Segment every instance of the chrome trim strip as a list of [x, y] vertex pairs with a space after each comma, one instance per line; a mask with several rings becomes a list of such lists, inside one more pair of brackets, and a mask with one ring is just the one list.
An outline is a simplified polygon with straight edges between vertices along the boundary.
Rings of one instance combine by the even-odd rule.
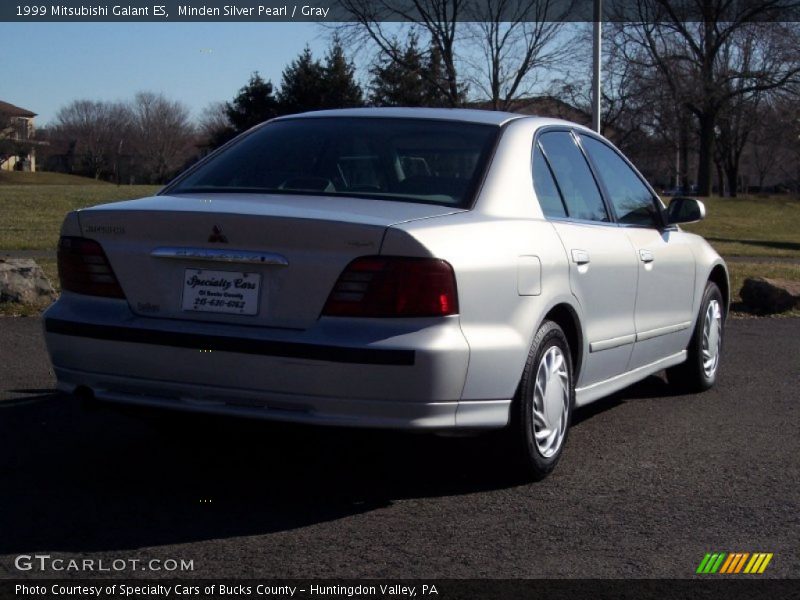
[[289, 266], [288, 260], [282, 255], [275, 253], [238, 250], [182, 247], [160, 247], [151, 252], [151, 257], [158, 258], [197, 261], [203, 261], [252, 264], [259, 264], [277, 266]]
[[590, 352], [597, 352], [618, 347], [637, 342], [688, 329], [691, 325], [691, 321], [686, 322], [637, 333], [594, 342], [590, 342]]
[[636, 334], [636, 341], [642, 341], [653, 338], [688, 329], [691, 325], [691, 321], [681, 323], [642, 332]]
[[628, 335], [622, 336], [605, 340], [602, 340], [590, 343], [590, 352], [596, 352], [614, 348], [634, 343], [636, 340], [636, 334], [630, 334]]

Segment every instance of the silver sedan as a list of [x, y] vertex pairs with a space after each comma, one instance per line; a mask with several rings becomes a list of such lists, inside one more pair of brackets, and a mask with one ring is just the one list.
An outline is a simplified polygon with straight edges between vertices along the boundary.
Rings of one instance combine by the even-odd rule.
[[311, 113], [275, 119], [242, 135], [184, 173], [154, 197], [97, 206], [67, 214], [62, 228], [58, 256], [63, 295], [45, 314], [46, 341], [61, 391], [108, 401], [326, 425], [445, 430], [508, 429], [509, 455], [530, 478], [541, 478], [553, 469], [563, 451], [573, 410], [667, 368], [669, 380], [692, 392], [711, 388], [717, 376], [730, 288], [725, 263], [701, 237], [680, 230], [679, 224], [702, 219], [705, 207], [694, 199], [676, 198], [666, 208], [644, 178], [612, 144], [584, 127], [564, 121], [497, 112], [438, 109], [355, 109]]

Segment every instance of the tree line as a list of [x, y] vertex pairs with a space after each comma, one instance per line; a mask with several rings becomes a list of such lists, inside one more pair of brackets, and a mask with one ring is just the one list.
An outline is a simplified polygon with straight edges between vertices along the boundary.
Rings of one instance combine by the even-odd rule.
[[340, 40], [335, 37], [323, 61], [316, 59], [308, 46], [283, 70], [280, 87], [276, 90], [271, 81], [265, 81], [258, 72], [254, 72], [246, 85], [242, 87], [232, 101], [217, 104], [207, 108], [201, 120], [200, 127], [204, 134], [206, 148], [213, 149], [251, 127], [274, 117], [319, 109], [356, 107], [365, 105], [363, 92], [355, 77], [355, 68], [346, 56]]
[[377, 59], [370, 70], [370, 80], [366, 91], [358, 82], [354, 65], [348, 58], [340, 38], [335, 35], [322, 61], [315, 57], [308, 46], [284, 69], [278, 88], [255, 71], [231, 101], [214, 103], [194, 123], [187, 105], [154, 92], [139, 92], [131, 101], [121, 102], [75, 100], [60, 109], [51, 125], [39, 131], [39, 139], [48, 143], [39, 147], [39, 163], [44, 168], [123, 183], [163, 183], [203, 155], [257, 124], [278, 116], [314, 110], [366, 106], [449, 106], [448, 102], [439, 95], [437, 87], [444, 71], [437, 49], [423, 50], [414, 34], [410, 34], [405, 41], [402, 65], [386, 56]]
[[[735, 196], [744, 186], [740, 171], [744, 160], [753, 176], [750, 186], [763, 188], [768, 177], [792, 183], [797, 190], [800, 185], [798, 97], [800, 90], [800, 29], [796, 21], [776, 22], [776, 10], [789, 5], [778, 0], [733, 3], [695, 0], [704, 20], [689, 21], [666, 0], [651, 0], [637, 4], [638, 23], [613, 23], [605, 36], [611, 51], [605, 55], [609, 76], [603, 95], [612, 109], [606, 112], [605, 121], [618, 120], [618, 127], [628, 134], [663, 140], [675, 152], [679, 187], [686, 188], [694, 178], [698, 195], [705, 196], [714, 191]], [[763, 160], [768, 153], [773, 163], [769, 164]]]
[[[384, 0], [379, 6], [368, 0], [341, 0], [354, 19], [338, 25], [325, 55], [318, 60], [307, 46], [284, 70], [277, 86], [256, 71], [232, 99], [209, 106], [194, 124], [185, 106], [160, 95], [144, 93], [125, 104], [78, 101], [64, 107], [47, 133], [63, 168], [100, 178], [162, 182], [193, 160], [254, 125], [275, 116], [320, 109], [365, 106], [475, 106], [499, 110], [526, 110], [536, 96], [554, 97], [586, 112], [590, 105], [590, 31], [585, 25], [560, 22], [560, 10], [571, 3], [558, 0], [473, 0]], [[641, 0], [616, 3], [625, 10], [604, 26], [603, 131], [659, 185], [689, 188], [703, 196], [715, 190], [732, 195], [748, 187], [764, 187], [767, 181], [781, 181], [800, 192], [800, 27], [797, 19], [780, 21], [791, 0], [751, 0], [745, 3], [693, 0], [677, 4], [668, 0]], [[347, 52], [368, 58], [363, 88]], [[386, 22], [403, 19], [402, 27]], [[614, 11], [614, 0], [604, 3]]]
[[[706, 196], [713, 191], [734, 195], [742, 189], [763, 187], [766, 180], [783, 181], [800, 195], [800, 52], [800, 7], [792, 0], [749, 0], [745, 2], [710, 0], [605, 0], [604, 63], [602, 130], [647, 171], [649, 178]], [[403, 66], [402, 47], [389, 20], [410, 20], [409, 29], [438, 51], [445, 73], [436, 89], [449, 106], [462, 106], [465, 95], [489, 108], [524, 110], [533, 90], [567, 101], [587, 112], [590, 105], [590, 29], [563, 22], [582, 7], [562, 0], [415, 0], [412, 7], [404, 0], [341, 0], [354, 18], [340, 27], [340, 35], [351, 42], [375, 48], [395, 64]], [[744, 162], [753, 176], [749, 182], [741, 173]]]
[[[248, 82], [231, 101], [212, 105], [206, 109], [200, 123], [206, 149], [213, 149], [251, 127], [274, 117], [316, 110], [370, 106], [447, 106], [451, 105], [439, 93], [439, 86], [444, 76], [441, 56], [434, 47], [423, 51], [415, 34], [409, 33], [402, 50], [402, 63], [385, 54], [378, 57], [370, 69], [370, 82], [365, 91], [357, 81], [355, 66], [347, 57], [340, 36], [335, 36], [323, 60], [316, 59], [308, 46], [283, 71], [279, 88], [275, 88], [271, 81], [265, 81], [258, 72], [253, 73]], [[462, 104], [467, 100], [465, 95], [458, 100]]]
[[39, 138], [47, 144], [37, 148], [38, 161], [42, 169], [64, 172], [124, 183], [161, 183], [166, 181], [191, 160], [196, 153], [196, 129], [191, 119], [189, 109], [182, 103], [152, 92], [139, 92], [132, 100], [125, 102], [113, 102], [86, 100], [76, 100], [59, 109], [53, 123], [39, 131]]

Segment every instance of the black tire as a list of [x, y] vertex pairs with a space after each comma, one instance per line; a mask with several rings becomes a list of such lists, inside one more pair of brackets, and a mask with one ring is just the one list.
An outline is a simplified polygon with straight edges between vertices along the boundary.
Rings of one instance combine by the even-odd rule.
[[[563, 331], [557, 323], [545, 320], [534, 337], [519, 386], [512, 405], [512, 416], [508, 434], [519, 469], [519, 474], [527, 480], [540, 481], [554, 470], [562, 454], [567, 440], [574, 404], [574, 384], [572, 360], [568, 341]], [[566, 368], [568, 397], [563, 434], [557, 449], [549, 457], [542, 453], [534, 438], [534, 395], [537, 373], [543, 357], [552, 347], [557, 347], [564, 359], [563, 363]]]
[[708, 317], [709, 306], [715, 301], [720, 309], [721, 315], [719, 335], [720, 339], [718, 357], [721, 352], [722, 344], [724, 340], [724, 327], [727, 308], [724, 303], [722, 295], [717, 285], [710, 281], [706, 285], [693, 334], [687, 349], [687, 360], [683, 363], [674, 367], [667, 369], [667, 377], [670, 384], [680, 391], [687, 393], [698, 393], [710, 389], [716, 382], [718, 376], [720, 363], [719, 357], [713, 370], [710, 374], [704, 366], [703, 347], [704, 331]]

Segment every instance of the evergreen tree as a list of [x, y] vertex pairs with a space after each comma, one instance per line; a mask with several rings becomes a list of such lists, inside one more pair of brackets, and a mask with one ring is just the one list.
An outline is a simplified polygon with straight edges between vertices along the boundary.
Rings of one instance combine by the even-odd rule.
[[328, 51], [323, 69], [324, 88], [322, 103], [325, 108], [345, 108], [363, 106], [363, 96], [362, 91], [355, 79], [355, 67], [346, 57], [339, 38], [335, 36]]
[[[433, 46], [427, 54], [419, 48], [416, 36], [411, 34], [401, 52], [399, 60], [394, 60], [385, 54], [371, 70], [370, 95], [370, 104], [377, 106], [416, 106], [437, 107], [450, 106], [441, 90], [447, 87], [440, 52]], [[462, 102], [466, 95], [465, 88], [461, 92]]]
[[279, 98], [283, 115], [316, 110], [363, 106], [362, 91], [355, 79], [355, 67], [347, 59], [339, 39], [335, 37], [323, 63], [314, 58], [308, 45], [303, 51], [283, 72]]
[[[436, 46], [432, 45], [424, 65], [423, 78], [426, 83], [425, 90], [426, 106], [433, 107], [450, 107], [454, 104], [446, 98], [442, 91], [449, 88], [449, 83], [441, 52]], [[457, 95], [456, 106], [463, 105], [467, 99], [468, 85], [465, 83], [456, 83]]]
[[225, 112], [231, 124], [237, 133], [244, 131], [260, 123], [277, 116], [278, 112], [277, 102], [273, 94], [273, 87], [271, 81], [265, 81], [256, 70], [251, 76], [248, 84], [243, 87], [233, 101], [225, 104]]
[[302, 53], [283, 70], [281, 86], [278, 96], [282, 114], [290, 114], [326, 108], [323, 99], [326, 92], [325, 69], [320, 62], [313, 57], [310, 47], [306, 46]]
[[417, 36], [411, 35], [402, 53], [402, 64], [394, 61], [384, 54], [370, 71], [372, 76], [370, 84], [370, 104], [376, 106], [427, 106], [426, 86], [423, 76], [424, 67], [423, 62], [424, 58], [417, 44]]

